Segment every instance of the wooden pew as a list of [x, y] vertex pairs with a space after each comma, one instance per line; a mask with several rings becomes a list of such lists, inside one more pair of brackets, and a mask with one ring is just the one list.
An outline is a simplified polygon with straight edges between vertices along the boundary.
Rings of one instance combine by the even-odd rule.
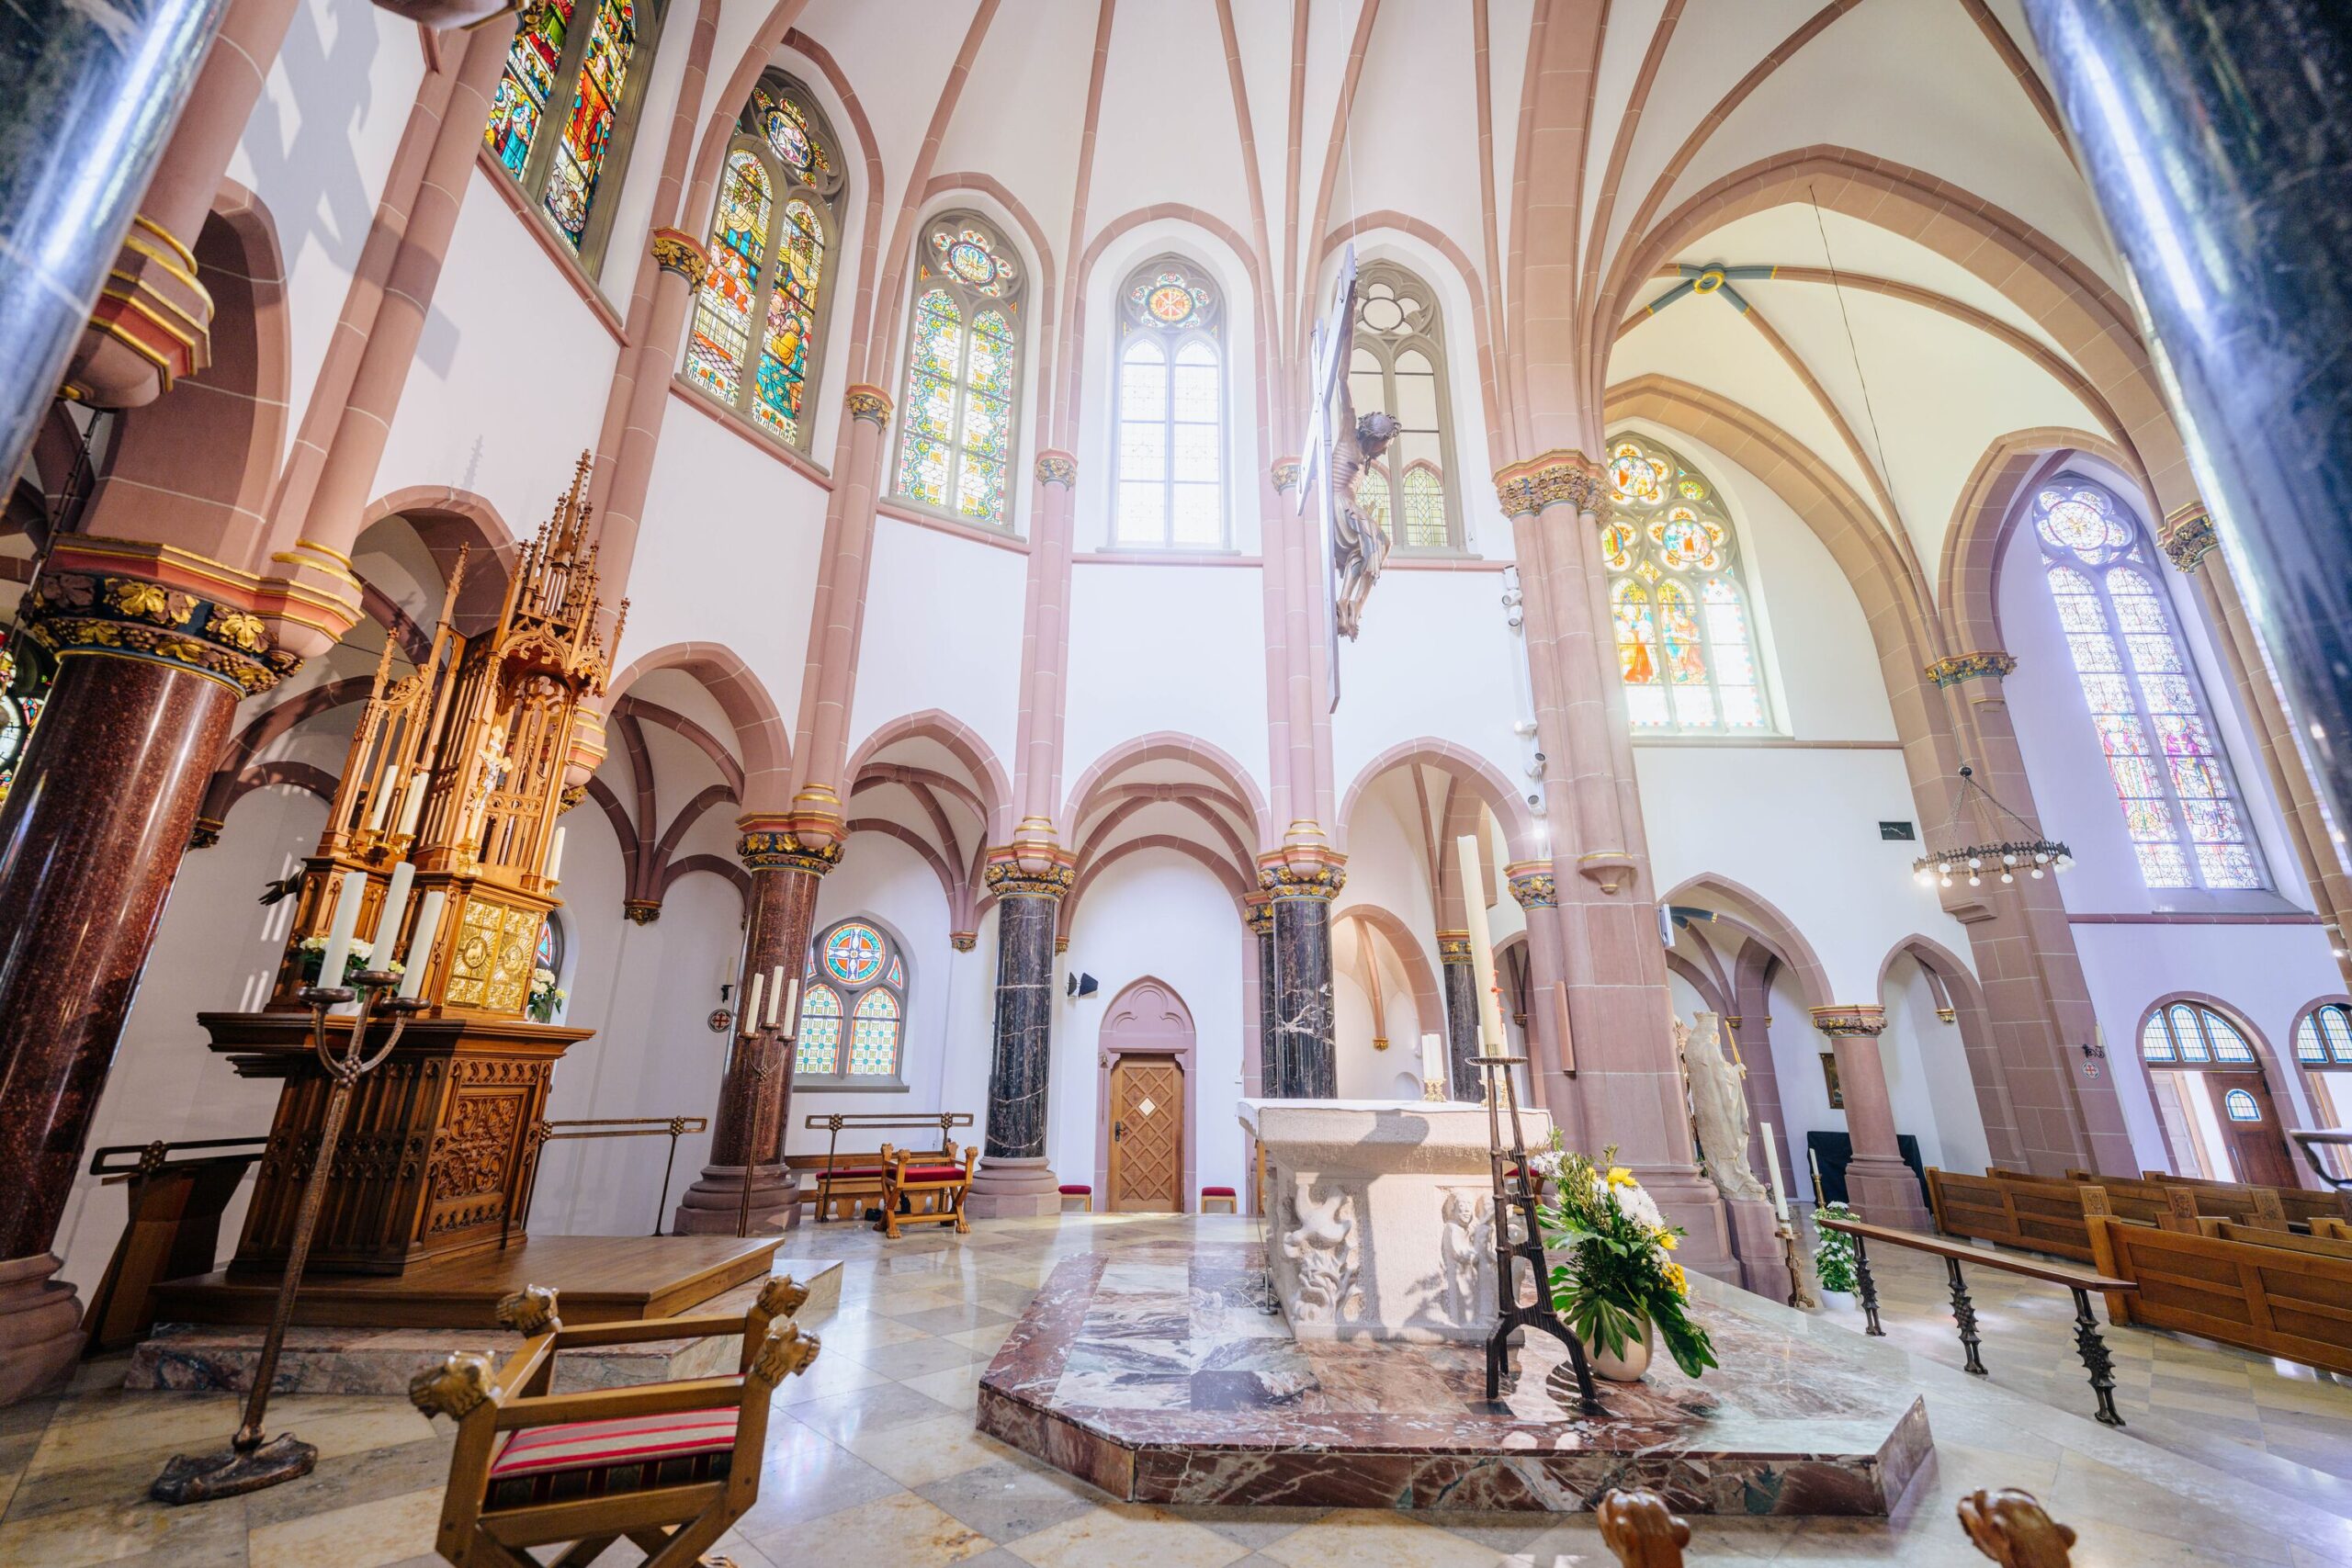
[[2100, 1273], [2132, 1282], [2135, 1290], [2108, 1295], [2111, 1320], [2185, 1332], [2334, 1371], [2352, 1374], [2352, 1246], [2267, 1231], [2260, 1241], [2246, 1239], [2245, 1230], [2215, 1236], [2123, 1224], [2106, 1215], [2090, 1220], [2095, 1266]]
[[1931, 1168], [1927, 1172], [1930, 1202], [1938, 1230], [1945, 1235], [1973, 1238], [2086, 1262], [2091, 1258], [2081, 1184], [1995, 1171], [1981, 1179]]
[[[2178, 1222], [2178, 1228], [2192, 1228], [2196, 1218], [2217, 1218], [2283, 1231], [2290, 1228], [2279, 1190], [2242, 1184], [2177, 1179], [2153, 1172], [2136, 1179], [2074, 1170], [2070, 1179], [2098, 1185], [2106, 1191], [2111, 1213], [2118, 1217], [2162, 1225]], [[2180, 1208], [2180, 1194], [2186, 1194], [2188, 1207]]]
[[[2244, 1184], [2214, 1181], [2207, 1179], [2175, 1176], [2164, 1172], [2144, 1171], [2144, 1179], [2170, 1186], [2251, 1194], [2267, 1194], [2275, 1198], [2289, 1228], [2311, 1228], [2320, 1220], [2335, 1222], [2352, 1218], [2352, 1195], [2336, 1191], [2322, 1191], [2301, 1188], [2250, 1187]], [[2200, 1213], [2207, 1212], [2200, 1200]]]

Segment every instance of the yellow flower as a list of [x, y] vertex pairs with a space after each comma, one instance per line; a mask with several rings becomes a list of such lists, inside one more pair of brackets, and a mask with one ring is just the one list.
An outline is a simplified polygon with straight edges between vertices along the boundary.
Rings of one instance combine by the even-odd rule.
[[1670, 1252], [1676, 1249], [1679, 1245], [1679, 1238], [1671, 1229], [1657, 1232], [1657, 1241], [1663, 1249]]
[[1665, 1266], [1664, 1272], [1668, 1281], [1679, 1296], [1688, 1297], [1689, 1292], [1687, 1273], [1680, 1265], [1668, 1261]]
[[1607, 1171], [1606, 1183], [1612, 1188], [1630, 1188], [1635, 1185], [1634, 1175], [1629, 1168], [1620, 1166], [1613, 1166]]

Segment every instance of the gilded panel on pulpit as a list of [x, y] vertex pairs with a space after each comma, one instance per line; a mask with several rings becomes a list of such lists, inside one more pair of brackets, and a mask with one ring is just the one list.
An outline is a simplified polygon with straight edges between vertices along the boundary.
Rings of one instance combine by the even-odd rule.
[[449, 1004], [496, 1012], [520, 1013], [527, 999], [535, 949], [543, 915], [533, 908], [509, 907], [478, 897], [468, 901], [459, 930], [446, 995]]

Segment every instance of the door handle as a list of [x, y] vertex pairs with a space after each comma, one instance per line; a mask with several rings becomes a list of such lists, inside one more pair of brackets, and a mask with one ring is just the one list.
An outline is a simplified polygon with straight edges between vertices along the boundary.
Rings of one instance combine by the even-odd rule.
[[1114, 1121], [1114, 1142], [1120, 1142], [1124, 1140], [1125, 1126], [1123, 1119], [1119, 1121]]

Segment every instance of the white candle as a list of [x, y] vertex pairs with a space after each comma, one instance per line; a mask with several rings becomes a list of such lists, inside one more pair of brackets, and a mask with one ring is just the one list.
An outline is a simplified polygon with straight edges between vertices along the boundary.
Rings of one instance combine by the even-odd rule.
[[368, 830], [379, 832], [389, 813], [391, 794], [385, 781], [379, 780], [374, 793], [367, 823]]
[[436, 887], [424, 893], [405, 960], [405, 969], [397, 994], [404, 998], [419, 996], [433, 953], [438, 926], [446, 899], [446, 890]]
[[797, 1037], [797, 1003], [798, 999], [798, 981], [796, 976], [788, 981], [783, 1013], [787, 1039]]
[[340, 987], [359, 914], [366, 874], [356, 869], [345, 871], [337, 880], [326, 948], [322, 954], [318, 985], [328, 988]]
[[1482, 1055], [1503, 1055], [1507, 1039], [1503, 1030], [1486, 906], [1481, 894], [1482, 883], [1476, 840], [1466, 836], [1456, 840], [1464, 905], [1479, 1005], [1480, 1032], [1484, 1047]]
[[544, 880], [552, 883], [560, 880], [559, 874], [565, 841], [566, 829], [560, 825], [555, 829], [550, 841], [543, 874]]
[[415, 869], [413, 863], [403, 860], [393, 868], [377, 926], [370, 968], [384, 969], [393, 959], [401, 919], [409, 898]]
[[1443, 1037], [1440, 1034], [1424, 1032], [1420, 1038], [1423, 1079], [1444, 1087], [1448, 1082], [1448, 1077]]
[[766, 1026], [772, 1029], [777, 1027], [785, 996], [785, 974], [783, 965], [775, 964], [771, 971], [767, 998]]
[[765, 977], [764, 974], [754, 970], [746, 1006], [741, 1012], [741, 1034], [747, 1038], [755, 1034], [759, 1027], [759, 1011], [762, 1000]]
[[1788, 1209], [1772, 1124], [1758, 1122], [1767, 1160], [1770, 1185], [1777, 1215], [1784, 1222], [1788, 1217]]
[[426, 772], [420, 770], [412, 775], [404, 796], [399, 829], [400, 835], [413, 839], [417, 830], [425, 799]]

